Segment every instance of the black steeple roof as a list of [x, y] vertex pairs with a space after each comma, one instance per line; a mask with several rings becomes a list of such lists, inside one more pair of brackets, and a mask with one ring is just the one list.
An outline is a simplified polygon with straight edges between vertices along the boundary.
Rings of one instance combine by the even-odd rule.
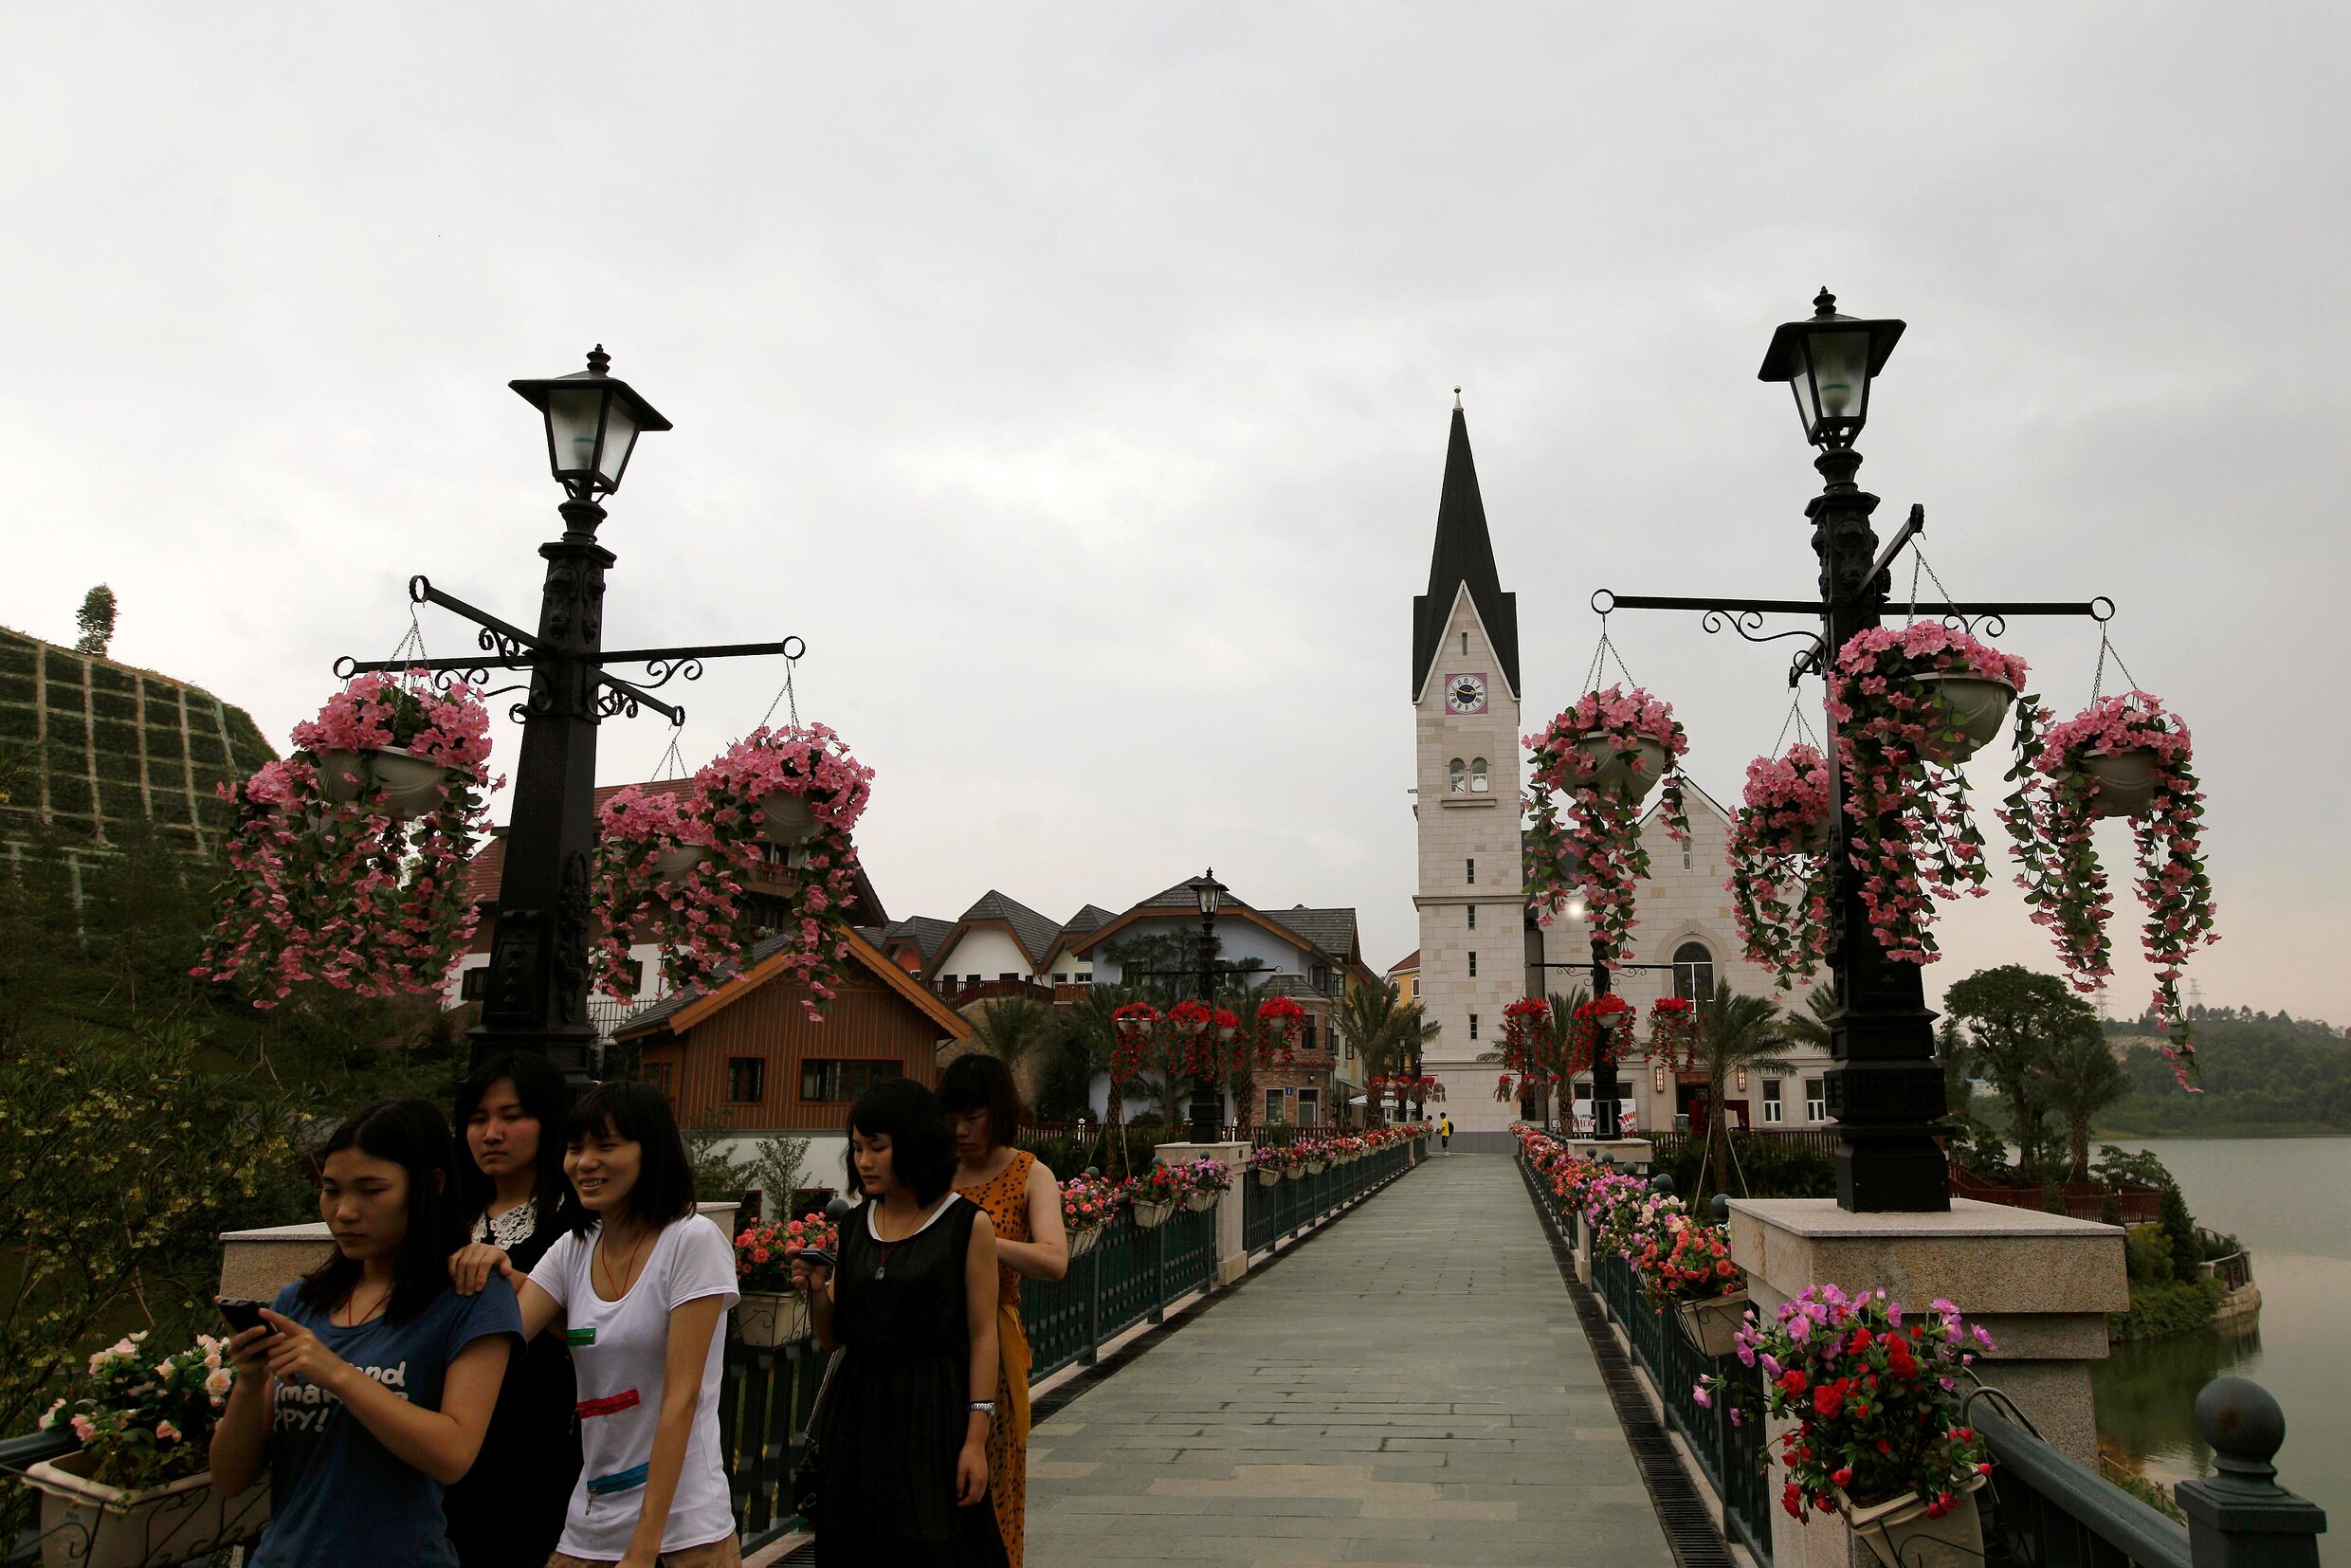
[[1515, 595], [1501, 590], [1463, 412], [1458, 401], [1452, 416], [1428, 591], [1414, 598], [1412, 695], [1416, 702], [1426, 686], [1461, 586], [1467, 585], [1513, 696], [1522, 692]]

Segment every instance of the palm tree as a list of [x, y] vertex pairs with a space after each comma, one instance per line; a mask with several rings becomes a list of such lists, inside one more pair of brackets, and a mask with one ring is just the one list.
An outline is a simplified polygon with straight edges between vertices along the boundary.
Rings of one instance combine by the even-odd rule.
[[[1057, 1032], [1064, 1048], [1076, 1055], [1088, 1086], [1095, 1077], [1108, 1075], [1117, 1044], [1115, 1010], [1141, 997], [1135, 989], [1107, 983], [1088, 986], [1076, 1003], [1056, 1012]], [[1123, 1128], [1123, 1085], [1114, 1080], [1108, 1085], [1105, 1103], [1104, 1134], [1106, 1146], [1101, 1165], [1113, 1180], [1123, 1179], [1126, 1173], [1125, 1143]]]
[[1693, 1208], [1704, 1194], [1708, 1170], [1725, 1186], [1734, 1176], [1727, 1117], [1723, 1113], [1724, 1089], [1738, 1070], [1784, 1073], [1793, 1069], [1793, 1064], [1775, 1053], [1787, 1045], [1791, 1032], [1777, 1004], [1767, 997], [1740, 994], [1725, 981], [1718, 980], [1711, 994], [1700, 997], [1696, 1011], [1695, 1062], [1707, 1075], [1709, 1105], [1706, 1150], [1698, 1173], [1697, 1191], [1689, 1195]]
[[[1590, 1000], [1586, 989], [1578, 984], [1566, 994], [1551, 993], [1548, 997], [1551, 1033], [1545, 1048], [1539, 1050], [1540, 1067], [1559, 1080], [1559, 1109], [1563, 1130], [1572, 1136], [1573, 1084], [1565, 1069], [1565, 1044], [1571, 1039], [1575, 1014]], [[1505, 1064], [1508, 1054], [1502, 1045], [1481, 1053], [1475, 1060], [1481, 1065], [1497, 1066]], [[1547, 1126], [1551, 1087], [1541, 1084], [1538, 1087], [1546, 1107], [1543, 1116]], [[1522, 1085], [1522, 1103], [1527, 1097]]]
[[1837, 1009], [1833, 987], [1824, 984], [1807, 994], [1805, 1013], [1790, 1009], [1780, 1019], [1780, 1031], [1789, 1043], [1812, 1047], [1826, 1051], [1831, 1045], [1831, 1021]]
[[2066, 1122], [2070, 1157], [2069, 1180], [2080, 1182], [2089, 1180], [2087, 1155], [2091, 1121], [2098, 1113], [2129, 1092], [2129, 1079], [2107, 1047], [2101, 1030], [2093, 1023], [2088, 1028], [2072, 1030], [2048, 1048], [2042, 1060], [2027, 1069], [2046, 1105]]
[[[1333, 1026], [1359, 1062], [1366, 1081], [1392, 1076], [1419, 1060], [1422, 1047], [1438, 1032], [1439, 1026], [1428, 1021], [1420, 1003], [1403, 1003], [1398, 985], [1393, 978], [1375, 981], [1358, 980], [1347, 986], [1333, 1014]], [[1367, 1100], [1367, 1123], [1375, 1116], [1384, 1117], [1384, 1108]]]

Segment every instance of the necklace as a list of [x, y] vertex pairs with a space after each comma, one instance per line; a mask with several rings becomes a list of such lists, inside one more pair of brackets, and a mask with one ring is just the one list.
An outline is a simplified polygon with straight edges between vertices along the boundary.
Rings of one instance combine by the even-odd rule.
[[355, 1327], [371, 1320], [380, 1313], [388, 1303], [391, 1292], [389, 1286], [381, 1292], [372, 1305], [363, 1313], [355, 1311], [359, 1299], [358, 1286], [355, 1287], [341, 1304], [341, 1311], [348, 1316], [348, 1322], [337, 1322], [337, 1326]]
[[[603, 1239], [597, 1250], [597, 1264], [603, 1269], [608, 1301], [618, 1301], [634, 1283], [636, 1263], [649, 1237], [649, 1233], [640, 1235], [633, 1244], [622, 1267], [617, 1273], [612, 1269], [610, 1257], [611, 1240], [609, 1232]], [[625, 1278], [627, 1285], [619, 1283]]]

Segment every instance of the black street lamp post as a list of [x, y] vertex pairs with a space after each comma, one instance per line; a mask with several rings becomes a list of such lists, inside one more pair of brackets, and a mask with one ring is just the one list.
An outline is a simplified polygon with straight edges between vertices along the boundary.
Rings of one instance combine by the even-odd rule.
[[[542, 411], [552, 473], [564, 488], [562, 536], [539, 548], [546, 564], [538, 630], [530, 633], [436, 589], [421, 574], [409, 583], [411, 602], [438, 604], [476, 623], [481, 657], [439, 660], [337, 661], [336, 675], [424, 668], [444, 687], [457, 679], [486, 687], [490, 671], [529, 671], [527, 683], [481, 693], [528, 692], [509, 712], [522, 725], [483, 1020], [470, 1035], [476, 1064], [503, 1049], [541, 1052], [576, 1083], [586, 1079], [597, 1035], [586, 1007], [592, 923], [589, 875], [596, 838], [593, 797], [598, 727], [603, 720], [651, 709], [683, 725], [684, 711], [649, 695], [674, 679], [699, 680], [705, 659], [796, 652], [799, 642], [602, 650], [604, 575], [617, 557], [595, 538], [606, 512], [599, 499], [617, 490], [640, 433], [671, 429], [671, 424], [625, 382], [609, 375], [610, 358], [598, 344], [583, 372], [563, 377], [515, 380], [510, 387]], [[621, 680], [604, 666], [641, 663], [647, 670], [643, 685]]]
[[[1226, 887], [1215, 880], [1212, 868], [1186, 884], [1194, 891], [1201, 918], [1198, 975], [1201, 1001], [1211, 1012], [1207, 1029], [1214, 1039], [1215, 967], [1218, 951], [1215, 923]], [[1225, 1118], [1224, 1093], [1217, 1073], [1194, 1074], [1190, 1111], [1192, 1141], [1198, 1145], [1221, 1141]]]
[[[1835, 761], [1838, 728], [1831, 716], [1825, 720], [1832, 795], [1826, 862], [1831, 884], [1830, 967], [1838, 1006], [1830, 1022], [1832, 1064], [1826, 1075], [1826, 1105], [1837, 1127], [1838, 1203], [1853, 1212], [1939, 1212], [1950, 1208], [1947, 1161], [1938, 1141], [1946, 1110], [1941, 1068], [1933, 1057], [1933, 1012], [1924, 1006], [1921, 965], [1891, 961], [1866, 918], [1849, 851], [1855, 835]], [[1775, 333], [1758, 378], [1790, 384], [1825, 487], [1806, 507], [1818, 571], [1817, 601], [1617, 595], [1604, 589], [1593, 595], [1595, 610], [1657, 608], [1702, 611], [1709, 633], [1729, 627], [1750, 642], [1801, 636], [1811, 644], [1790, 671], [1791, 686], [1806, 673], [1828, 677], [1835, 655], [1854, 634], [1878, 626], [1889, 598], [1891, 561], [1925, 526], [1918, 506], [1882, 552], [1869, 520], [1880, 500], [1854, 483], [1861, 458], [1851, 447], [1867, 417], [1870, 387], [1905, 328], [1900, 319], [1858, 319], [1836, 314], [1834, 297], [1823, 288], [1812, 318], [1782, 324]], [[2110, 600], [2085, 603], [1967, 602], [1939, 607], [1951, 619], [1998, 635], [2010, 615], [2112, 615]], [[1818, 617], [1821, 632], [1759, 633], [1765, 614], [1796, 613]], [[1883, 830], [1898, 838], [1899, 823], [1887, 822]]]

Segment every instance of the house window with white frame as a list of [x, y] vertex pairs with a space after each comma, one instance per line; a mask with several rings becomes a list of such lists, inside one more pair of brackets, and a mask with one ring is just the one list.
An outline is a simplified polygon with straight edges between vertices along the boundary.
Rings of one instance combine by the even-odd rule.
[[1825, 1080], [1818, 1078], [1806, 1078], [1804, 1082], [1806, 1107], [1806, 1121], [1813, 1122], [1827, 1121], [1825, 1103]]
[[1459, 757], [1449, 759], [1448, 771], [1449, 793], [1467, 793], [1465, 762]]
[[1469, 770], [1469, 792], [1475, 793], [1485, 793], [1490, 792], [1489, 766], [1486, 758], [1481, 757], [1471, 759]]
[[1782, 1081], [1777, 1079], [1766, 1079], [1761, 1085], [1761, 1121], [1768, 1125], [1783, 1122]]

